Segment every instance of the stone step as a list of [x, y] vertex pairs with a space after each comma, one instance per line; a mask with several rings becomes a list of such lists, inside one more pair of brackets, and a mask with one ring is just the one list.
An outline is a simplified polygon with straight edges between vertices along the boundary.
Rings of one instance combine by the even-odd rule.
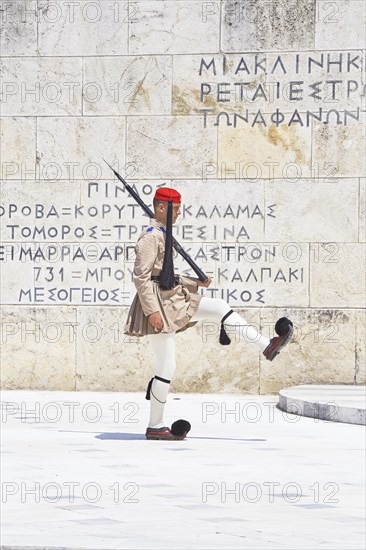
[[366, 386], [340, 385], [300, 385], [282, 389], [279, 393], [279, 402], [278, 406], [281, 410], [298, 415], [337, 422], [366, 425]]

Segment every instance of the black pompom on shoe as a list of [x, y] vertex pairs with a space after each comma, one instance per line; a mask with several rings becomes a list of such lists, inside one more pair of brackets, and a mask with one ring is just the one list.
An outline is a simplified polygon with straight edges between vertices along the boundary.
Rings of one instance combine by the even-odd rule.
[[276, 322], [275, 326], [275, 330], [276, 334], [280, 336], [284, 336], [289, 333], [290, 329], [290, 327], [293, 327], [293, 323], [287, 318], [286, 317], [282, 317]]
[[171, 433], [175, 436], [184, 438], [187, 435], [191, 428], [191, 424], [188, 421], [181, 419], [174, 422], [173, 423], [171, 427]]

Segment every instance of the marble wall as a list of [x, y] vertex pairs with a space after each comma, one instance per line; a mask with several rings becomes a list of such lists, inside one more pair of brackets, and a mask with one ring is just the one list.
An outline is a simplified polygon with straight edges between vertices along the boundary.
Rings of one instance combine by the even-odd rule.
[[[135, 240], [149, 222], [103, 161], [103, 157], [125, 177], [150, 207], [157, 186], [175, 186], [183, 195], [182, 214], [174, 230], [177, 239], [214, 282], [203, 295], [222, 298], [270, 338], [277, 318], [286, 314], [295, 322], [294, 340], [272, 364], [265, 360], [254, 345], [242, 339], [225, 348], [218, 344], [218, 326], [203, 322], [178, 336], [178, 368], [172, 387], [174, 391], [271, 393], [289, 385], [310, 383], [365, 384], [365, 224], [366, 12], [361, 0], [215, 0], [12, 0], [0, 2], [1, 46], [1, 198], [0, 209], [1, 385], [8, 389], [141, 391], [153, 373], [153, 359], [146, 340], [124, 336], [123, 327], [134, 292], [132, 281]], [[175, 258], [176, 270], [191, 275], [189, 267], [179, 256]]]

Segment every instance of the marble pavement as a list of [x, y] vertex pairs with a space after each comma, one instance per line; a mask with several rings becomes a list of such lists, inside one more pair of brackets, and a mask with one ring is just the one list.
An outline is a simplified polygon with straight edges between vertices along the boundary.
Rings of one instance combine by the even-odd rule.
[[143, 436], [149, 406], [142, 393], [50, 392], [4, 391], [2, 398], [2, 549], [69, 549], [98, 550], [125, 549], [319, 549], [360, 550], [364, 548], [365, 480], [365, 435], [363, 426], [331, 422], [291, 415], [276, 408], [275, 396], [174, 394], [169, 397], [167, 423], [181, 417], [191, 420], [192, 429], [188, 439], [180, 442], [147, 442]]

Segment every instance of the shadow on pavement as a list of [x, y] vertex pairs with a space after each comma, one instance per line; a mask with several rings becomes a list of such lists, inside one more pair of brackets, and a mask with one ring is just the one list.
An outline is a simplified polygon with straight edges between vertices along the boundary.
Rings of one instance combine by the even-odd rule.
[[[101, 440], [145, 440], [145, 434], [127, 433], [102, 433], [98, 435], [94, 437]], [[206, 437], [192, 436], [188, 436], [187, 440], [199, 439], [212, 440], [224, 440], [235, 441], [252, 442], [256, 442], [267, 441], [266, 439], [252, 438], [239, 438], [217, 437]]]
[[146, 440], [145, 435], [146, 434], [126, 433], [103, 433], [94, 437], [98, 438], [96, 439], [107, 440]]

